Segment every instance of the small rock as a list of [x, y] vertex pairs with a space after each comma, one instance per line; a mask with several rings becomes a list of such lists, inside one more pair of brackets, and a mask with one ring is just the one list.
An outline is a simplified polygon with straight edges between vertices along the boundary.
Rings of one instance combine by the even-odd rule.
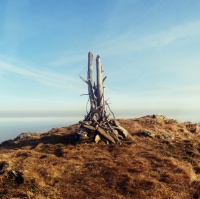
[[163, 138], [167, 140], [174, 140], [174, 137], [170, 135], [167, 134], [163, 134]]
[[77, 134], [81, 135], [80, 136], [80, 140], [82, 140], [89, 139], [88, 134], [88, 130], [84, 128], [79, 128], [77, 132]]
[[18, 140], [26, 138], [27, 139], [28, 138], [32, 138], [30, 137], [38, 134], [36, 133], [31, 133], [27, 132], [29, 133], [22, 133], [19, 135], [14, 139], [15, 141]]
[[10, 179], [14, 179], [17, 184], [22, 184], [24, 181], [23, 174], [22, 173], [18, 171], [10, 170], [9, 172], [8, 170], [8, 175]]
[[145, 131], [137, 133], [138, 136], [143, 136], [152, 138], [155, 137], [155, 134], [151, 132], [147, 131]]
[[98, 143], [101, 139], [99, 135], [97, 134], [95, 137], [95, 143]]
[[157, 138], [165, 140], [171, 141], [175, 139], [173, 136], [167, 134], [164, 134], [160, 135], [156, 135]]
[[9, 167], [9, 164], [5, 161], [1, 161], [0, 164], [0, 175], [5, 173], [7, 168]]

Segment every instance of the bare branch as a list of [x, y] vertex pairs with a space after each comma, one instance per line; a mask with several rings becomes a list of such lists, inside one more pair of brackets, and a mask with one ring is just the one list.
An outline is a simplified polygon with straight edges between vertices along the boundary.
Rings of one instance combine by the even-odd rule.
[[87, 108], [89, 101], [89, 97], [86, 105], [86, 111], [88, 115], [88, 111]]
[[81, 94], [80, 96], [86, 95], [90, 95], [88, 94]]
[[88, 83], [84, 78], [79, 75], [82, 80], [83, 81], [88, 84]]
[[106, 81], [107, 76], [105, 76], [102, 81], [104, 84], [105, 79]]
[[110, 109], [109, 105], [105, 100], [105, 102], [113, 116], [115, 119], [115, 116], [111, 109]]

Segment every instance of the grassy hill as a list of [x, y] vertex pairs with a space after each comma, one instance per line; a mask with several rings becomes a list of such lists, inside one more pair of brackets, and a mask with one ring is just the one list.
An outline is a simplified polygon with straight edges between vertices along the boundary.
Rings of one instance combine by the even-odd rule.
[[46, 133], [25, 135], [17, 137], [16, 139], [4, 142], [0, 145], [0, 198], [17, 198], [60, 199], [64, 198], [79, 199], [93, 198], [104, 199], [127, 199], [131, 198], [142, 199], [146, 198], [151, 199], [179, 199], [200, 198], [200, 129], [199, 125], [188, 122], [180, 123], [175, 120], [160, 116], [153, 115], [132, 119], [118, 119], [122, 126], [129, 131], [130, 136], [123, 141], [122, 145], [107, 145], [102, 142], [98, 144], [81, 142], [71, 142], [72, 134], [78, 129], [79, 125], [77, 124], [71, 126], [53, 129]]

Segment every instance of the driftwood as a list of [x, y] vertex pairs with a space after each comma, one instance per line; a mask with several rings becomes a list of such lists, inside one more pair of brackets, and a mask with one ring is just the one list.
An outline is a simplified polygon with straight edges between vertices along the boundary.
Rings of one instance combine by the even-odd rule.
[[96, 142], [103, 141], [108, 144], [111, 143], [116, 144], [120, 144], [122, 139], [128, 136], [127, 130], [120, 126], [119, 122], [114, 119], [109, 119], [109, 114], [106, 113], [106, 106], [115, 119], [114, 113], [111, 110], [108, 104], [104, 99], [104, 83], [107, 77], [102, 78], [102, 74], [103, 72], [100, 57], [101, 56], [97, 55], [96, 60], [96, 73], [97, 77], [96, 79], [97, 85], [93, 80], [93, 53], [89, 51], [88, 56], [88, 67], [87, 80], [80, 76], [80, 77], [88, 86], [88, 92], [90, 104], [90, 110], [85, 117], [83, 121], [80, 121], [80, 127], [77, 132], [81, 140], [85, 140], [86, 138], [90, 141]]

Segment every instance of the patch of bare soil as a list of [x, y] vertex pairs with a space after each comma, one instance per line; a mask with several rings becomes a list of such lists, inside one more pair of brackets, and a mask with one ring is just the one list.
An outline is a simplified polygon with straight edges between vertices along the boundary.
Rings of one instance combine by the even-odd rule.
[[46, 133], [36, 134], [25, 134], [17, 137], [16, 139], [4, 142], [0, 146], [0, 199], [20, 198], [27, 199], [31, 198], [46, 199], [80, 198], [117, 199], [125, 199], [133, 198], [142, 199], [146, 198], [153, 199], [179, 199], [200, 198], [200, 128], [197, 124], [193, 124], [189, 122], [181, 123], [163, 116], [154, 115], [131, 119], [118, 119], [121, 125], [129, 131], [129, 136], [123, 140], [121, 145], [113, 144], [106, 145], [103, 141], [97, 144], [86, 141], [88, 140], [77, 141], [75, 133], [79, 127], [78, 124], [66, 127], [53, 129]]

